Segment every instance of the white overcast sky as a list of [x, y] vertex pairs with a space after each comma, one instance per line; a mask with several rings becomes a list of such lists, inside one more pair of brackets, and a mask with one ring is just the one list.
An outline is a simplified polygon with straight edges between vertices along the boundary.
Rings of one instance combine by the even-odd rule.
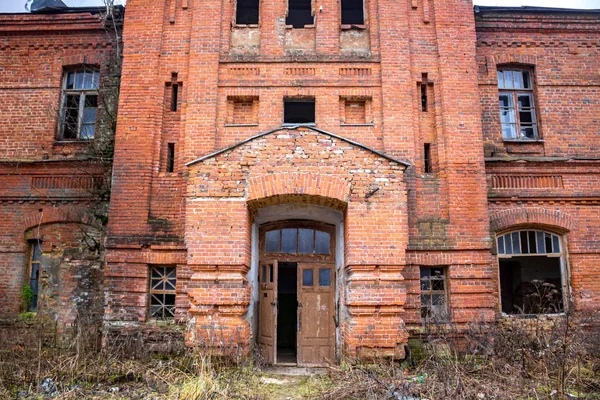
[[[600, 0], [473, 0], [474, 4], [478, 5], [497, 6], [518, 6], [523, 5], [545, 7], [576, 8], [600, 9]], [[0, 0], [0, 12], [25, 12], [24, 7], [26, 0]], [[68, 6], [75, 7], [95, 6], [104, 4], [102, 0], [63, 0]], [[126, 0], [116, 0], [115, 4], [119, 3], [124, 4]]]

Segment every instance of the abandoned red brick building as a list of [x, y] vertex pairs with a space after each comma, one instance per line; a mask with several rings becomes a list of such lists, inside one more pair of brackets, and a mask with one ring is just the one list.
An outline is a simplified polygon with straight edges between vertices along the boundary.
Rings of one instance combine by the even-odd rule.
[[[45, 8], [31, 14], [0, 14], [0, 180], [0, 272], [4, 277], [0, 283], [1, 318], [10, 317], [26, 311], [36, 311], [50, 317], [56, 330], [62, 334], [67, 328], [84, 322], [101, 328], [103, 312], [102, 272], [103, 268], [102, 231], [107, 212], [106, 189], [110, 179], [110, 161], [113, 145], [120, 69], [118, 37], [114, 34], [121, 29], [119, 21], [123, 8], [115, 8], [115, 19], [106, 15], [104, 8], [59, 9]], [[15, 330], [8, 324], [8, 335], [14, 335]]]
[[[419, 333], [425, 322], [452, 322], [460, 326], [475, 320], [492, 321], [510, 314], [554, 314], [600, 307], [600, 281], [596, 272], [600, 258], [600, 157], [598, 52], [600, 11], [475, 7], [468, 0], [366, 0], [261, 2], [257, 0], [128, 0], [123, 36], [124, 53], [104, 267], [104, 337], [107, 344], [132, 332], [150, 348], [167, 350], [180, 340], [228, 354], [247, 354], [255, 344], [269, 363], [321, 364], [341, 357], [376, 353], [402, 357], [408, 336]], [[25, 235], [14, 233], [11, 239], [24, 266]], [[18, 291], [23, 281], [22, 273], [14, 278], [11, 290]]]

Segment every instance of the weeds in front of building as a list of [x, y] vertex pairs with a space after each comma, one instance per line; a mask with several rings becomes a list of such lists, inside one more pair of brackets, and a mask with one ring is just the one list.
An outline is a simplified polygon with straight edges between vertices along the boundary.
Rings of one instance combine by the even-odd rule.
[[[509, 317], [493, 323], [475, 321], [464, 325], [431, 321], [423, 326], [422, 332], [410, 340], [406, 359], [402, 361], [385, 358], [373, 358], [361, 361], [346, 359], [338, 366], [328, 368], [323, 375], [310, 378], [294, 389], [301, 398], [326, 399], [499, 399], [600, 399], [600, 314], [579, 312], [550, 315]], [[11, 321], [11, 330], [4, 324], [0, 341], [0, 398], [36, 398], [40, 395], [63, 399], [90, 398], [142, 398], [195, 400], [210, 399], [273, 399], [272, 387], [261, 382], [260, 358], [235, 357], [226, 359], [218, 356], [218, 348], [200, 346], [168, 355], [149, 352], [141, 336], [132, 335], [109, 348], [100, 348], [97, 329], [80, 320], [68, 341], [58, 341], [58, 329], [53, 321], [34, 316]]]

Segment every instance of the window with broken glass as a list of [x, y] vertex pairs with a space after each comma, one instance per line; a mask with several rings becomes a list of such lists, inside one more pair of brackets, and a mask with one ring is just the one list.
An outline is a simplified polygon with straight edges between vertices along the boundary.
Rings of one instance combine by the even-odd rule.
[[566, 279], [563, 247], [559, 235], [539, 230], [522, 230], [503, 234], [497, 237], [497, 244], [500, 273], [500, 291], [502, 312], [506, 314], [538, 314], [559, 313], [564, 311], [565, 305], [564, 293], [568, 292]]
[[82, 69], [84, 70], [70, 71], [66, 71], [63, 81], [63, 90], [61, 114], [61, 119], [59, 139], [64, 140], [89, 140], [94, 139], [96, 118], [98, 103], [99, 72], [91, 69]]
[[448, 320], [448, 316], [446, 296], [446, 276], [444, 267], [421, 267], [420, 272], [421, 313], [421, 317], [424, 321], [437, 322], [443, 322]]
[[175, 312], [176, 284], [176, 268], [171, 266], [154, 266], [150, 268], [150, 291], [149, 314], [150, 318], [163, 320], [168, 319], [173, 319]]
[[533, 87], [532, 80], [532, 74], [530, 70], [510, 69], [498, 69], [498, 81], [500, 112], [503, 139], [508, 140], [534, 140], [539, 138], [535, 112]]

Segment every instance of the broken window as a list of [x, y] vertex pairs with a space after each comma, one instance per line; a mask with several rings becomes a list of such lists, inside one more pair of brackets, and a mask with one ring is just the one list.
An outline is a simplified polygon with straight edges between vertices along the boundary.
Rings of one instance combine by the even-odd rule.
[[364, 11], [363, 0], [341, 0], [341, 25], [364, 25]]
[[290, 25], [294, 28], [303, 28], [307, 25], [314, 25], [314, 17], [312, 9], [312, 0], [288, 0], [288, 9], [286, 17], [286, 25]]
[[152, 266], [150, 269], [150, 286], [149, 317], [156, 319], [173, 319], [175, 312], [176, 284], [176, 268], [171, 266]]
[[260, 0], [237, 0], [236, 9], [236, 24], [242, 25], [247, 24], [258, 24], [259, 20], [259, 4]]
[[538, 134], [534, 104], [534, 100], [532, 80], [532, 74], [530, 70], [508, 69], [498, 69], [498, 81], [500, 113], [502, 128], [502, 135], [504, 139], [513, 140], [532, 140], [538, 138]]
[[304, 124], [315, 123], [315, 99], [284, 99], [284, 124]]
[[283, 229], [273, 230], [266, 232], [265, 236], [266, 248], [266, 252], [271, 253], [302, 254], [313, 254], [330, 255], [331, 235], [327, 232], [305, 228], [285, 228]]
[[448, 314], [446, 296], [446, 276], [444, 267], [420, 267], [421, 315], [422, 320], [432, 322], [443, 322], [448, 320]]
[[67, 140], [89, 140], [94, 138], [96, 118], [98, 103], [99, 72], [94, 70], [84, 69], [86, 70], [70, 71], [66, 72], [63, 83], [63, 95], [60, 130], [60, 139]]
[[39, 279], [41, 267], [41, 257], [42, 253], [41, 244], [38, 240], [34, 242], [31, 242], [29, 252], [30, 250], [30, 254], [27, 275], [29, 279], [28, 284], [32, 294], [31, 302], [28, 305], [27, 311], [32, 312], [36, 312], [37, 310], [38, 297], [39, 285]]
[[500, 273], [500, 282], [502, 311], [507, 314], [532, 314], [556, 313], [564, 311], [562, 264], [562, 248], [559, 236], [548, 232], [533, 230], [522, 230], [501, 235], [497, 239]]

